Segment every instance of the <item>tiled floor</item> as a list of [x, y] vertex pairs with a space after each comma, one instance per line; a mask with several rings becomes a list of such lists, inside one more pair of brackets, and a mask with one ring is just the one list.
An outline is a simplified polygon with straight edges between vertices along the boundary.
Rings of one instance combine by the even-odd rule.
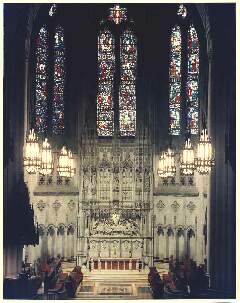
[[76, 293], [76, 298], [87, 299], [150, 299], [152, 298], [150, 290], [147, 279], [147, 275], [145, 274], [133, 271], [129, 272], [125, 271], [121, 271], [101, 271], [90, 273], [85, 273], [85, 278]]

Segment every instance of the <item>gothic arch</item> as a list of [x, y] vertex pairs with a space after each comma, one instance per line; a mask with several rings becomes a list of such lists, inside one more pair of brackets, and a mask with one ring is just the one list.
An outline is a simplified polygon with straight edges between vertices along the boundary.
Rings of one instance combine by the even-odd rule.
[[157, 224], [156, 230], [158, 237], [160, 235], [164, 235], [164, 229], [162, 225], [160, 223], [158, 226]]
[[187, 235], [189, 231], [192, 230], [194, 233], [195, 235], [195, 228], [191, 225], [189, 225], [189, 227], [188, 225], [186, 229]]
[[183, 227], [179, 226], [178, 227], [176, 231], [176, 257], [178, 260], [182, 260], [184, 258], [185, 254], [185, 245], [186, 231]]
[[176, 246], [175, 239], [175, 233], [173, 228], [171, 227], [173, 226], [168, 226], [166, 230], [166, 257], [169, 258], [172, 256], [175, 257]]
[[194, 260], [195, 259], [196, 249], [196, 238], [194, 229], [192, 227], [188, 227], [187, 231], [187, 235], [186, 239], [187, 243], [186, 251], [187, 249], [187, 254], [190, 258]]
[[76, 231], [75, 224], [71, 223], [67, 226], [67, 229], [66, 236], [68, 244], [67, 251], [67, 257], [73, 259], [71, 258], [75, 257], [75, 248], [76, 250], [75, 237]]
[[40, 224], [38, 228], [39, 236], [42, 237], [46, 234], [46, 229], [44, 225]]
[[75, 225], [71, 223], [71, 225], [70, 223], [67, 227], [67, 234], [74, 234], [75, 232]]
[[56, 226], [52, 225], [54, 224], [49, 224], [46, 230], [47, 230], [47, 235], [50, 235], [51, 236], [55, 234], [56, 230]]
[[59, 224], [57, 228], [57, 235], [64, 235], [65, 234], [65, 230], [66, 228], [64, 224]]

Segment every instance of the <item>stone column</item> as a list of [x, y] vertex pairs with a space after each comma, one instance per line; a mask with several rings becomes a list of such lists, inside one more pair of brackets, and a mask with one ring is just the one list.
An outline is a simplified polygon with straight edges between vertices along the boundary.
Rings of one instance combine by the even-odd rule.
[[[213, 56], [212, 43], [210, 37], [208, 37], [208, 109], [207, 107], [208, 115], [207, 125], [208, 127], [208, 132], [211, 137], [212, 133], [212, 129], [211, 120], [212, 115], [211, 111], [212, 105], [212, 54]], [[210, 246], [209, 244], [211, 240], [210, 237], [211, 233], [210, 232], [210, 218], [211, 214], [210, 210], [211, 188], [211, 182], [209, 177], [209, 179], [207, 193], [208, 197], [207, 210], [207, 249], [206, 247], [207, 253], [207, 272], [210, 272], [210, 265], [209, 267], [210, 261]]]
[[[24, 51], [28, 53], [26, 54], [25, 55], [25, 73], [24, 90], [24, 143], [26, 140], [26, 133], [29, 127], [29, 108], [28, 91], [28, 80], [29, 64], [29, 60], [28, 55], [29, 57], [28, 50], [26, 50]], [[25, 45], [28, 44], [28, 41], [25, 41]]]
[[68, 243], [68, 236], [66, 231], [65, 231], [63, 236], [62, 237], [63, 242], [62, 240], [62, 242], [64, 246], [62, 252], [63, 250], [64, 257], [66, 258], [70, 257], [68, 252], [69, 250], [69, 244], [71, 243]]

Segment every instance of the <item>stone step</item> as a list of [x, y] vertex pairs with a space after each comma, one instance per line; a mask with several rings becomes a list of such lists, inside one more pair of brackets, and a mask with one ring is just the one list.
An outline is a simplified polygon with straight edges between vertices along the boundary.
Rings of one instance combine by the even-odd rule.
[[112, 271], [108, 271], [102, 270], [104, 271], [98, 271], [94, 272], [84, 273], [84, 281], [130, 281], [130, 282], [135, 281], [143, 281], [147, 282], [148, 280], [148, 275], [145, 273], [139, 273], [138, 271], [134, 272], [129, 272], [116, 270], [116, 271], [110, 270]]
[[152, 297], [148, 282], [145, 275], [133, 274], [129, 277], [126, 273], [121, 273], [120, 275], [116, 275], [116, 271], [112, 272], [108, 273], [92, 273], [86, 278], [85, 276], [83, 281], [79, 287], [76, 293], [76, 299], [141, 299], [151, 299]]

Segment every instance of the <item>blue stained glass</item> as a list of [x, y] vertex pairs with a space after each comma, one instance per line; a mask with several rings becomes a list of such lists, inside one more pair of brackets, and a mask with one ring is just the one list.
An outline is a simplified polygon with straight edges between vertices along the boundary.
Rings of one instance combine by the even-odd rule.
[[195, 28], [191, 23], [188, 33], [188, 65], [187, 88], [187, 107], [188, 111], [187, 118], [187, 128], [190, 130], [191, 134], [198, 134], [198, 120], [199, 102], [198, 98], [199, 89], [198, 84], [199, 86], [199, 46], [198, 37]]
[[108, 29], [103, 29], [105, 30], [101, 30], [98, 39], [98, 84], [97, 107], [97, 130], [98, 136], [112, 136], [114, 131], [114, 125], [113, 102], [113, 91], [114, 79], [115, 65], [114, 42], [114, 38], [112, 34]]
[[48, 33], [45, 25], [40, 30], [37, 36], [36, 41], [36, 64], [35, 79], [36, 83], [35, 98], [35, 125], [37, 133], [42, 133], [46, 132], [47, 128], [47, 115], [48, 105], [47, 82], [48, 78], [47, 75], [47, 71], [48, 49]]
[[120, 49], [121, 71], [121, 80], [119, 90], [119, 111], [120, 117], [119, 121], [120, 133], [121, 136], [135, 136], [136, 134], [136, 80], [137, 58], [137, 39], [134, 33], [131, 29], [126, 29], [123, 33], [120, 38]]
[[171, 39], [170, 64], [169, 75], [170, 80], [169, 87], [169, 114], [170, 118], [169, 125], [169, 130], [170, 134], [175, 135], [180, 135], [181, 105], [181, 52], [182, 48], [181, 33], [180, 26], [176, 26], [172, 28]]
[[53, 102], [52, 106], [53, 110], [52, 125], [52, 130], [54, 134], [62, 134], [64, 130], [64, 96], [65, 74], [65, 54], [64, 35], [64, 31], [62, 27], [58, 25], [55, 30], [54, 43], [54, 81], [53, 98]]

